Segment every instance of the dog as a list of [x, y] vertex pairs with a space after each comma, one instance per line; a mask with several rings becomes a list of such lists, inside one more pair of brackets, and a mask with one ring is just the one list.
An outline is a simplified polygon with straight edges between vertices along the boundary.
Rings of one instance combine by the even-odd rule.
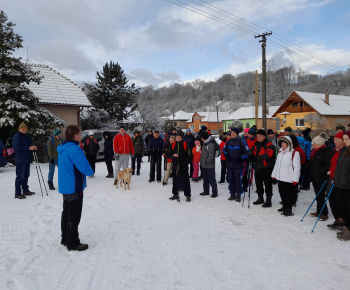
[[119, 181], [122, 188], [122, 182], [124, 182], [124, 190], [126, 190], [126, 185], [128, 185], [128, 190], [130, 190], [130, 185], [133, 169], [131, 168], [127, 168], [123, 170], [118, 172], [118, 177], [116, 185], [116, 188], [118, 188]]

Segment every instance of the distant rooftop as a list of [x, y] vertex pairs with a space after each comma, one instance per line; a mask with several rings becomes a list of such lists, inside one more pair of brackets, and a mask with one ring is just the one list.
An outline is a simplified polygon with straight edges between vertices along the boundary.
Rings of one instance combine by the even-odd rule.
[[35, 96], [39, 98], [39, 103], [42, 104], [65, 105], [86, 107], [90, 107], [91, 105], [86, 95], [83, 91], [82, 88], [71, 80], [55, 70], [46, 65], [34, 64], [28, 64], [33, 71], [39, 72], [39, 76], [43, 77], [40, 84], [34, 83], [30, 83], [27, 87], [33, 92]]
[[[248, 106], [246, 107], [242, 107], [238, 109], [234, 112], [222, 120], [233, 120], [250, 119], [254, 119], [255, 117], [255, 106]], [[279, 106], [269, 106], [269, 114], [265, 117], [270, 118], [272, 118], [273, 114], [278, 110]], [[258, 118], [262, 118], [262, 106], [259, 106], [258, 111]]]

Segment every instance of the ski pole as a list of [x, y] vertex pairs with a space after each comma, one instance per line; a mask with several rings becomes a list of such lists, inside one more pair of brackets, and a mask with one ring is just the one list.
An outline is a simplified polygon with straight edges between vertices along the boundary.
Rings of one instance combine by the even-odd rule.
[[334, 185], [335, 184], [333, 184], [328, 194], [324, 204], [320, 212], [317, 220], [311, 232], [312, 233], [313, 233], [316, 226], [319, 220], [323, 210], [326, 205], [330, 195], [333, 189]]
[[38, 178], [41, 191], [42, 195], [43, 198], [43, 192], [42, 188], [39, 174], [38, 170], [37, 165], [35, 165], [37, 173]]
[[[250, 194], [251, 184], [251, 182], [252, 184], [251, 179], [249, 179], [249, 184], [248, 199], [248, 210], [250, 207]], [[252, 169], [252, 165], [250, 162], [250, 168], [251, 168], [250, 172], [252, 173], [253, 167]]]
[[42, 180], [47, 196], [48, 196], [48, 193], [45, 183], [42, 173], [40, 165], [38, 159], [36, 152], [35, 150], [34, 153], [34, 159], [36, 159], [36, 164], [37, 162], [38, 166], [41, 176]]
[[[251, 170], [250, 165], [248, 165], [247, 178], [248, 182], [249, 182]], [[244, 206], [245, 194], [245, 190], [244, 192], [243, 197], [242, 208]]]
[[306, 215], [310, 209], [317, 198], [318, 196], [321, 192], [323, 188], [327, 182], [329, 180], [326, 180], [322, 186], [320, 190], [316, 196], [307, 210], [305, 214], [301, 220], [302, 223]]

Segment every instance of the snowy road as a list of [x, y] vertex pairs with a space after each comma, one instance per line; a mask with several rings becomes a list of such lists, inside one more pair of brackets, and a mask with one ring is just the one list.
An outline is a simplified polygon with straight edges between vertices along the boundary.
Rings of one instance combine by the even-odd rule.
[[[140, 176], [133, 176], [130, 192], [114, 188], [112, 179], [106, 179], [106, 167], [103, 161], [96, 164], [96, 178], [88, 181], [88, 187], [85, 192], [84, 205], [80, 231], [81, 241], [90, 245], [86, 252], [68, 252], [60, 243], [60, 219], [63, 197], [56, 191], [50, 191], [48, 196], [41, 197], [35, 166], [31, 167], [30, 189], [37, 192], [25, 200], [15, 200], [14, 195], [15, 168], [0, 168], [0, 289], [143, 289], [349, 289], [350, 282], [349, 243], [338, 241], [334, 232], [327, 229], [326, 224], [334, 221], [319, 222], [314, 234], [310, 233], [316, 219], [308, 215], [302, 224], [301, 218], [314, 197], [314, 192], [301, 192], [294, 217], [287, 218], [277, 213], [279, 198], [277, 187], [274, 188], [273, 207], [268, 209], [252, 205], [250, 209], [237, 203], [227, 201], [228, 195], [227, 184], [219, 185], [219, 197], [215, 199], [199, 196], [203, 184], [191, 182], [192, 192], [192, 202], [187, 204], [182, 194], [180, 203], [168, 200], [171, 195], [171, 183], [165, 187], [157, 183], [148, 183], [149, 164], [145, 157]], [[48, 165], [41, 165], [46, 181]], [[219, 159], [217, 159], [217, 178], [219, 175]], [[57, 175], [53, 183], [57, 186]], [[252, 202], [257, 198], [254, 192]]]

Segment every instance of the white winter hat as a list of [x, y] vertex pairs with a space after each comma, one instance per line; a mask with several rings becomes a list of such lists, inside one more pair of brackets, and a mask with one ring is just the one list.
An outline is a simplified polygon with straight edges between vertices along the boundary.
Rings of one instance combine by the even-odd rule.
[[90, 131], [89, 134], [90, 137], [91, 135], [94, 136], [94, 132]]
[[325, 138], [324, 140], [321, 136], [317, 136], [311, 141], [317, 145], [321, 146], [325, 144]]

